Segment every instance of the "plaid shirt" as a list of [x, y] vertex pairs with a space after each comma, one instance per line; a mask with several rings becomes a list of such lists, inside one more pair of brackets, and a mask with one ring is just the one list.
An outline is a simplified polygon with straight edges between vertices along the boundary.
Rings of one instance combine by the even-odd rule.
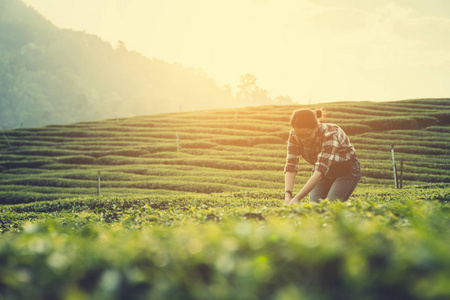
[[312, 172], [316, 170], [320, 171], [325, 176], [333, 162], [342, 162], [347, 161], [356, 156], [354, 148], [350, 143], [349, 139], [343, 130], [337, 125], [329, 123], [320, 123], [319, 128], [314, 141], [311, 146], [302, 145], [301, 141], [297, 138], [293, 129], [289, 132], [289, 138], [287, 144], [287, 153], [286, 164], [284, 169], [284, 173], [289, 172], [298, 172], [298, 165], [300, 156], [302, 156], [306, 161], [314, 166]]

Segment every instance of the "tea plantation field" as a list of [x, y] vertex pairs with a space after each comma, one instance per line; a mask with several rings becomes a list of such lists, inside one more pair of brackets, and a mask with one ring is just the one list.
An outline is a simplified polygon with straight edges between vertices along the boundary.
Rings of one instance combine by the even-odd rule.
[[[272, 106], [153, 115], [74, 124], [0, 131], [0, 299], [429, 299], [448, 299], [450, 295], [450, 195], [449, 191], [450, 99], [421, 99], [379, 103], [369, 102], [344, 102], [323, 104], [325, 115], [321, 122], [337, 123], [347, 132], [362, 164], [363, 179], [348, 202], [301, 203], [295, 206], [283, 206], [284, 168], [290, 113], [301, 106]], [[403, 162], [403, 190], [394, 188], [390, 145], [394, 145], [397, 168]], [[311, 166], [301, 163], [295, 186], [297, 192], [310, 174]]]

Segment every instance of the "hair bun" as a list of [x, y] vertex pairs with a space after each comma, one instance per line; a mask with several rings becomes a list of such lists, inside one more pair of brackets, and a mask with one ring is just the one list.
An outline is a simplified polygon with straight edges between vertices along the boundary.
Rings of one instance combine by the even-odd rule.
[[316, 116], [317, 118], [321, 118], [323, 114], [322, 109], [316, 109], [315, 113], [316, 111]]

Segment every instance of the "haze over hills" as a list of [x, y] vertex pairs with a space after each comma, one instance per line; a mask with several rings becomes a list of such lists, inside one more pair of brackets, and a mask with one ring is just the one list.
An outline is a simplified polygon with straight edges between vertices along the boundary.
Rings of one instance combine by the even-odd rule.
[[180, 64], [170, 63], [154, 58], [148, 58], [134, 51], [128, 51], [124, 42], [119, 42], [115, 48], [95, 35], [64, 29], [59, 29], [36, 11], [19, 0], [0, 0], [0, 128], [32, 127], [53, 124], [69, 123], [146, 114], [204, 109], [267, 104], [271, 99], [267, 97], [267, 92], [256, 87], [253, 80], [253, 91], [257, 99], [253, 103], [235, 99], [229, 87], [220, 87], [201, 69], [185, 68]]

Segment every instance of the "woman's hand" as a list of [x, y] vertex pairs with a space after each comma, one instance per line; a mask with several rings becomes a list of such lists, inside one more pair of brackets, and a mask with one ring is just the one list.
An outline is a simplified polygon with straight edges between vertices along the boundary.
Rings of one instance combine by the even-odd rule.
[[289, 204], [290, 205], [294, 205], [299, 203], [300, 201], [300, 199], [293, 197], [295, 198], [292, 198]]
[[284, 205], [289, 205], [291, 201], [292, 197], [290, 194], [291, 193], [285, 193], [285, 200]]
[[313, 188], [317, 185], [318, 181], [322, 178], [322, 176], [321, 172], [316, 170], [309, 180], [306, 183], [299, 193], [294, 197], [291, 200], [289, 204], [292, 205], [298, 204], [301, 200], [307, 196]]

